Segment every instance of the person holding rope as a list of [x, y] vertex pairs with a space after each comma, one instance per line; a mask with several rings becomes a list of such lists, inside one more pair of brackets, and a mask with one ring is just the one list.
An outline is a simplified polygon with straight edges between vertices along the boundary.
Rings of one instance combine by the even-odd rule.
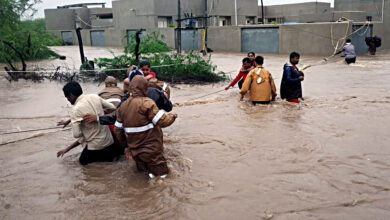
[[166, 160], [163, 155], [164, 148], [163, 145], [163, 137], [162, 128], [172, 125], [178, 116], [175, 112], [166, 113], [162, 110], [159, 110], [154, 101], [148, 98], [147, 99], [148, 87], [148, 82], [143, 76], [135, 75], [130, 84], [130, 98], [121, 105], [117, 112], [117, 118], [115, 132], [117, 139], [120, 141], [121, 145], [126, 147], [126, 157], [135, 161], [139, 171], [146, 172], [149, 176], [152, 179], [158, 176], [164, 178], [168, 175], [169, 171]]
[[337, 55], [343, 52], [344, 52], [345, 58], [345, 60], [348, 65], [356, 62], [356, 54], [354, 45], [351, 43], [351, 39], [347, 39], [346, 41], [346, 45], [343, 48], [343, 49], [333, 55]]
[[97, 123], [86, 123], [83, 118], [87, 114], [103, 115], [107, 112], [111, 112], [116, 110], [115, 106], [95, 94], [90, 94], [84, 95], [81, 86], [76, 82], [71, 82], [66, 84], [63, 88], [64, 95], [73, 106], [72, 108], [71, 115], [72, 132], [74, 137], [78, 139], [77, 141], [65, 149], [58, 152], [56, 157], [61, 157], [74, 148], [81, 144], [84, 148], [80, 156], [79, 161], [82, 165], [86, 165], [90, 163], [101, 161], [112, 161], [122, 153], [120, 148], [113, 145], [114, 141], [108, 126], [104, 126]]
[[233, 81], [226, 87], [225, 86], [225, 90], [227, 90], [232, 87], [238, 82], [238, 86], [240, 90], [241, 90], [243, 82], [244, 82], [249, 72], [255, 68], [252, 65], [252, 61], [248, 58], [244, 58], [242, 61], [242, 68], [241, 68], [239, 73]]
[[255, 59], [256, 64], [256, 68], [251, 71], [246, 78], [243, 84], [241, 91], [241, 102], [249, 89], [250, 91], [250, 100], [254, 105], [259, 104], [270, 104], [270, 100], [274, 101], [277, 95], [275, 86], [274, 81], [270, 72], [263, 67], [264, 58], [261, 56], [257, 56]]
[[299, 103], [299, 99], [303, 99], [301, 81], [305, 80], [304, 79], [304, 75], [303, 72], [298, 69], [296, 65], [299, 63], [300, 56], [297, 52], [292, 52], [290, 55], [290, 61], [285, 64], [283, 70], [283, 75], [281, 83], [280, 91], [281, 99], [285, 99], [289, 102], [294, 103]]

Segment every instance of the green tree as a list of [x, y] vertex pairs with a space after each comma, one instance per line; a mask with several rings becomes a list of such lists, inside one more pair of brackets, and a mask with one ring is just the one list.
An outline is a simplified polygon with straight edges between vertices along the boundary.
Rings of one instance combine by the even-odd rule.
[[28, 60], [41, 59], [52, 57], [57, 57], [58, 55], [46, 46], [61, 45], [63, 41], [51, 34], [46, 33], [45, 25], [45, 21], [42, 19], [31, 21], [27, 20], [22, 22], [22, 18], [31, 18], [36, 11], [33, 6], [42, 1], [40, 0], [0, 0], [0, 62], [7, 62], [12, 69], [15, 69], [11, 62]]

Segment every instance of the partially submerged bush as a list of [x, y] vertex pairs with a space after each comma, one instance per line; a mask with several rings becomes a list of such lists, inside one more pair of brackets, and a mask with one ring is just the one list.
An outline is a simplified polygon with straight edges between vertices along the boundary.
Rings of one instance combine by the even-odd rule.
[[[158, 79], [169, 82], [217, 82], [225, 79], [226, 78], [215, 73], [216, 66], [211, 63], [211, 54], [206, 61], [198, 54], [193, 51], [187, 54], [167, 53], [172, 50], [162, 41], [163, 35], [156, 32], [146, 36], [147, 37], [140, 43], [140, 60], [147, 60], [151, 63], [152, 71], [156, 72]], [[125, 49], [125, 54], [120, 56], [114, 56], [114, 58], [104, 58], [94, 59], [98, 67], [105, 69], [105, 75], [110, 75], [122, 80], [126, 77], [126, 69], [137, 63], [135, 56], [135, 34], [130, 37], [130, 44]], [[105, 77], [98, 76], [99, 80], [100, 79]]]

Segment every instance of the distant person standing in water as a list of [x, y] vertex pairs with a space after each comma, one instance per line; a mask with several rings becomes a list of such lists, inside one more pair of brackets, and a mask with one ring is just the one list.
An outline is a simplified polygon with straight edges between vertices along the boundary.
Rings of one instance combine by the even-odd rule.
[[256, 65], [255, 60], [256, 54], [253, 52], [249, 52], [247, 57], [251, 60], [252, 65], [255, 69]]
[[225, 90], [227, 90], [232, 87], [238, 82], [238, 86], [240, 90], [242, 87], [242, 85], [246, 78], [248, 73], [255, 68], [252, 65], [252, 61], [248, 58], [244, 58], [242, 61], [242, 67], [239, 72], [239, 73], [233, 81], [226, 87], [225, 86]]
[[302, 90], [301, 81], [305, 80], [304, 79], [304, 75], [303, 72], [299, 71], [299, 70], [296, 65], [299, 63], [300, 56], [297, 52], [292, 52], [290, 55], [290, 61], [285, 64], [283, 70], [283, 75], [280, 90], [280, 94], [282, 99], [286, 99], [289, 102], [295, 103], [299, 103], [299, 99], [301, 98], [302, 100]]
[[343, 48], [343, 49], [336, 53], [334, 54], [337, 55], [343, 52], [344, 52], [345, 58], [346, 63], [348, 64], [355, 63], [356, 61], [356, 54], [354, 45], [351, 43], [351, 39], [347, 39], [346, 41], [346, 45]]

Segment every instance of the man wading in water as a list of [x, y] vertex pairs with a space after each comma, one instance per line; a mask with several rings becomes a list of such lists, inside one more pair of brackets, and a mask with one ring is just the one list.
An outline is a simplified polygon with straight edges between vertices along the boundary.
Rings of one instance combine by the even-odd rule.
[[276, 88], [272, 76], [269, 71], [264, 68], [263, 67], [264, 58], [262, 56], [258, 56], [255, 58], [256, 68], [251, 71], [246, 78], [243, 84], [241, 91], [241, 102], [249, 89], [250, 91], [250, 100], [254, 105], [259, 104], [270, 104], [271, 98], [272, 96], [272, 101], [274, 101], [277, 95], [276, 92]]
[[142, 76], [137, 75], [130, 81], [130, 91], [131, 97], [121, 105], [117, 112], [117, 120], [115, 124], [115, 134], [122, 146], [127, 146], [126, 155], [128, 159], [133, 158], [139, 171], [147, 172], [152, 179], [158, 176], [165, 178], [169, 172], [166, 160], [163, 155], [163, 134], [161, 128], [167, 127], [174, 123], [175, 119], [178, 117], [176, 113], [172, 112], [167, 114], [163, 110], [159, 110], [154, 101], [147, 97], [148, 93], [148, 81]]
[[293, 51], [290, 55], [290, 61], [284, 65], [284, 69], [280, 90], [280, 94], [282, 99], [286, 99], [289, 102], [295, 103], [299, 103], [299, 98], [303, 99], [302, 94], [302, 90], [301, 81], [305, 80], [304, 79], [304, 75], [303, 72], [299, 71], [297, 67], [296, 66], [299, 62], [300, 56], [298, 53], [294, 52]]
[[104, 115], [105, 112], [115, 111], [117, 107], [95, 94], [90, 94], [84, 95], [81, 86], [76, 82], [71, 82], [66, 84], [63, 88], [64, 95], [73, 106], [71, 113], [71, 123], [73, 136], [79, 140], [65, 149], [58, 152], [56, 157], [61, 157], [67, 153], [67, 152], [81, 144], [84, 148], [80, 156], [79, 161], [83, 166], [93, 162], [102, 161], [112, 161], [121, 154], [121, 150], [113, 145], [114, 141], [109, 129], [108, 126], [101, 125], [98, 123], [85, 123], [82, 117], [88, 114], [94, 114], [100, 116]]

